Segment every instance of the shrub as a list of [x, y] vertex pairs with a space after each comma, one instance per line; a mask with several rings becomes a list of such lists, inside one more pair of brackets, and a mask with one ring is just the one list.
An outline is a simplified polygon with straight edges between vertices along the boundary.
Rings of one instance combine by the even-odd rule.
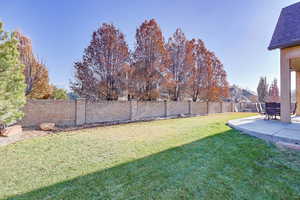
[[25, 84], [23, 72], [23, 66], [20, 62], [18, 48], [18, 43], [14, 35], [3, 30], [3, 24], [4, 23], [0, 22], [0, 126], [3, 130], [4, 125], [9, 125], [16, 122], [18, 120], [23, 117], [23, 112], [20, 110], [25, 103]]

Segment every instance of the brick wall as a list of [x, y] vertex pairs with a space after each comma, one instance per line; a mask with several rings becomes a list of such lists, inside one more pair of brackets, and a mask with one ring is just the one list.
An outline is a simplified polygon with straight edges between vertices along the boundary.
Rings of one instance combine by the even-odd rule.
[[86, 99], [77, 99], [76, 101], [70, 100], [29, 100], [23, 109], [26, 116], [22, 119], [21, 123], [24, 127], [37, 126], [41, 123], [46, 122], [53, 122], [60, 126], [70, 126], [87, 124], [92, 123], [123, 121], [132, 121], [156, 118], [161, 118], [181, 115], [205, 115], [211, 113], [230, 112], [234, 111], [234, 106], [232, 103], [224, 102], [198, 102], [184, 101], [180, 102], [162, 101], [148, 102], [126, 101], [101, 101], [92, 103], [84, 100]]

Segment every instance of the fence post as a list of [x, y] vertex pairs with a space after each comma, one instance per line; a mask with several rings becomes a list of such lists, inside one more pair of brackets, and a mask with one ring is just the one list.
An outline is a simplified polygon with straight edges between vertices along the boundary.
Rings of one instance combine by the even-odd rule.
[[168, 117], [169, 113], [168, 112], [168, 101], [166, 100], [164, 100], [164, 117]]
[[130, 120], [132, 121], [137, 120], [137, 114], [138, 104], [136, 100], [131, 100], [130, 103], [130, 112], [129, 110], [130, 114]]
[[207, 113], [208, 115], [210, 111], [209, 106], [209, 101], [207, 101]]
[[77, 126], [82, 125], [86, 123], [86, 99], [84, 98], [77, 98], [75, 101], [75, 125]]
[[188, 114], [191, 115], [192, 115], [192, 101], [190, 100], [188, 100]]
[[223, 113], [223, 107], [222, 109], [223, 105], [222, 104], [224, 103], [220, 102], [220, 113]]

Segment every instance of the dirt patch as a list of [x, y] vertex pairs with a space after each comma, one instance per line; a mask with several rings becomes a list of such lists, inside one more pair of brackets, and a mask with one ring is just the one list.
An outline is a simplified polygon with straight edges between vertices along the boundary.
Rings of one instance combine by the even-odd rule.
[[51, 134], [52, 132], [43, 131], [30, 129], [23, 129], [23, 131], [17, 134], [7, 137], [0, 137], [0, 146], [2, 146], [10, 144], [23, 140], [34, 137], [41, 136], [45, 136]]

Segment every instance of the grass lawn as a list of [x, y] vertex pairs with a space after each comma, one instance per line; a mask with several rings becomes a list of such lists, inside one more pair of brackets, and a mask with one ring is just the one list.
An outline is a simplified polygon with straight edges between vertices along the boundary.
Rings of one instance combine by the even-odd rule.
[[240, 113], [232, 113], [230, 114], [220, 114], [203, 117], [165, 120], [95, 128], [34, 138], [0, 148], [0, 199], [101, 199], [214, 199], [300, 199], [300, 152], [296, 152], [279, 150], [263, 141], [242, 134], [224, 125], [230, 119], [250, 116], [252, 114]]

